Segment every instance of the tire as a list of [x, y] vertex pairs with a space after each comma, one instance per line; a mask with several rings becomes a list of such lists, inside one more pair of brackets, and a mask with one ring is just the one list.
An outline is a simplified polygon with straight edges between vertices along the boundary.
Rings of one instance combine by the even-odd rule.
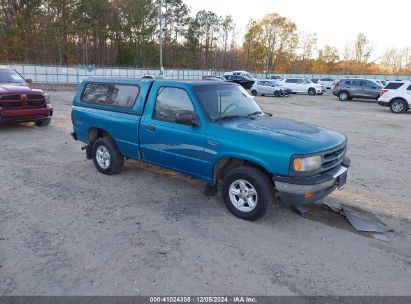
[[124, 157], [123, 157], [112, 139], [108, 137], [98, 139], [93, 145], [92, 150], [92, 155], [93, 161], [95, 166], [99, 172], [108, 175], [113, 175], [118, 173], [123, 168], [124, 164]]
[[338, 96], [340, 101], [348, 101], [352, 99], [349, 94], [348, 92], [344, 91], [343, 91], [339, 93]]
[[257, 96], [257, 91], [256, 90], [252, 90], [251, 92], [252, 96]]
[[42, 126], [46, 126], [50, 125], [51, 121], [51, 119], [45, 119], [47, 120], [37, 121], [35, 123], [36, 125], [41, 127]]
[[390, 104], [390, 109], [392, 113], [399, 114], [406, 112], [408, 110], [407, 105], [407, 104], [404, 100], [400, 99], [394, 99]]
[[[233, 169], [224, 176], [222, 186], [222, 194], [224, 202], [228, 210], [235, 216], [243, 220], [254, 221], [264, 216], [267, 210], [273, 201], [274, 193], [274, 186], [268, 176], [261, 171], [253, 167], [244, 166]], [[248, 197], [255, 205], [253, 206], [247, 203], [244, 203], [244, 199], [240, 196]], [[255, 195], [251, 195], [250, 191], [255, 192]], [[240, 195], [234, 195], [235, 191]], [[241, 205], [236, 206], [237, 202]]]
[[308, 90], [308, 94], [311, 96], [313, 96], [317, 94], [316, 91], [316, 89], [314, 88], [309, 88]]
[[274, 97], [280, 97], [280, 95], [279, 91], [275, 91], [274, 93]]

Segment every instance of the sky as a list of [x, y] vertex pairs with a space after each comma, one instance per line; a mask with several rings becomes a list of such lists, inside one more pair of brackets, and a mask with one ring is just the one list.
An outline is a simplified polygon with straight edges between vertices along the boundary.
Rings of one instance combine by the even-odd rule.
[[194, 15], [200, 10], [210, 10], [222, 16], [231, 14], [239, 29], [243, 34], [246, 26], [250, 19], [258, 20], [270, 12], [275, 12], [294, 21], [300, 31], [311, 32], [316, 32], [318, 37], [318, 44], [320, 48], [328, 44], [342, 50], [347, 42], [354, 40], [357, 33], [363, 33], [374, 43], [375, 49], [374, 60], [377, 61], [385, 49], [391, 47], [401, 48], [406, 47], [411, 47], [411, 36], [408, 32], [411, 26], [411, 0], [292, 0], [256, 0], [252, 1], [236, 0], [184, 0], [191, 8]]

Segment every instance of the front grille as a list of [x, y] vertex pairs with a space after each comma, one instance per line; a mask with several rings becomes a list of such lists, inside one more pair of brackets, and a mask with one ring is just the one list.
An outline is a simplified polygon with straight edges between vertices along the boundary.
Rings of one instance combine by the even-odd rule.
[[28, 96], [27, 94], [27, 99], [30, 100], [44, 100], [44, 96], [40, 94], [29, 94]]
[[0, 100], [5, 100], [9, 101], [14, 100], [21, 100], [21, 95], [6, 95], [4, 96], [0, 96]]
[[22, 106], [22, 102], [4, 102], [0, 101], [0, 107], [3, 108], [18, 108]]
[[344, 160], [345, 155], [346, 151], [346, 146], [345, 144], [342, 146], [340, 146], [328, 151], [324, 152], [323, 157], [323, 163], [321, 169], [322, 172], [324, 172], [332, 169], [341, 164]]
[[23, 100], [22, 99], [22, 95], [10, 95], [0, 96], [0, 107], [5, 108], [10, 108], [31, 107], [44, 107], [46, 106], [46, 102], [44, 96], [40, 94], [30, 94], [26, 95], [27, 99]]
[[27, 95], [27, 106], [32, 107], [42, 107], [46, 105], [44, 96], [39, 94], [31, 94]]
[[30, 107], [40, 107], [45, 106], [45, 104], [44, 100], [35, 100], [33, 101], [29, 100], [28, 102], [27, 100], [27, 105]]

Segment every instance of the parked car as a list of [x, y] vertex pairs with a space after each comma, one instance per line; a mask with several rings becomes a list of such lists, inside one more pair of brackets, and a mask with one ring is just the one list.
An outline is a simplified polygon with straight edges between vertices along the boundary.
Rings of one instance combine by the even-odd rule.
[[107, 175], [119, 173], [126, 157], [180, 172], [205, 182], [208, 196], [217, 194], [217, 183], [222, 180], [221, 192], [225, 205], [232, 214], [246, 220], [255, 220], [263, 216], [272, 203], [276, 190], [284, 202], [296, 205], [309, 204], [326, 196], [346, 183], [349, 160], [346, 156], [347, 138], [340, 133], [315, 126], [265, 114], [250, 95], [239, 85], [227, 82], [195, 81], [151, 81], [98, 78], [88, 78], [81, 83], [73, 101], [72, 115], [73, 127], [73, 138], [86, 144], [85, 148], [87, 159], [92, 159], [98, 171]]
[[317, 83], [326, 87], [326, 89], [331, 90], [333, 85], [336, 81], [336, 79], [328, 77], [322, 77], [324, 78], [320, 78]]
[[378, 100], [379, 105], [389, 107], [393, 113], [399, 114], [410, 110], [411, 106], [411, 81], [402, 81], [400, 82], [390, 82], [386, 87], [381, 90], [380, 96]]
[[286, 78], [284, 81], [284, 85], [289, 88], [295, 93], [307, 93], [310, 95], [317, 95], [315, 94], [321, 95], [326, 91], [325, 87], [314, 83], [309, 79], [307, 78]]
[[226, 81], [226, 79], [222, 76], [203, 76], [202, 79], [204, 80], [219, 81]]
[[292, 90], [289, 87], [285, 86], [283, 82], [278, 80], [273, 80], [273, 83], [277, 86], [282, 88], [286, 95], [289, 95], [294, 94]]
[[167, 77], [163, 75], [144, 75], [140, 78], [143, 79], [149, 79], [153, 80], [157, 79], [158, 80], [163, 79], [167, 79]]
[[284, 79], [280, 76], [274, 75], [272, 75], [268, 78], [272, 80], [282, 81]]
[[388, 81], [380, 79], [374, 79], [372, 80], [379, 84], [383, 87], [387, 86], [388, 85]]
[[51, 118], [53, 115], [53, 108], [50, 102], [50, 98], [48, 94], [39, 89], [30, 88], [29, 85], [31, 81], [26, 80], [18, 73], [10, 67], [0, 67], [0, 124], [23, 122], [34, 122], [39, 126], [45, 126], [50, 124]]
[[251, 88], [251, 94], [254, 96], [274, 96], [276, 97], [287, 96], [293, 93], [290, 90], [283, 86], [278, 84], [275, 80], [269, 80], [266, 79], [262, 80], [257, 80]]
[[357, 78], [351, 79], [343, 79], [338, 82], [335, 86], [333, 90], [333, 95], [338, 96], [340, 101], [347, 101], [351, 100], [355, 98], [368, 99], [378, 100], [382, 88], [382, 85], [372, 80]]
[[225, 72], [223, 76], [225, 77], [228, 76], [246, 76], [250, 78], [253, 78], [251, 74], [249, 72], [245, 71], [232, 71], [230, 72]]
[[248, 90], [251, 89], [251, 88], [255, 82], [255, 78], [251, 78], [245, 75], [227, 75], [225, 76], [224, 76], [227, 82], [231, 82], [239, 84], [244, 88]]

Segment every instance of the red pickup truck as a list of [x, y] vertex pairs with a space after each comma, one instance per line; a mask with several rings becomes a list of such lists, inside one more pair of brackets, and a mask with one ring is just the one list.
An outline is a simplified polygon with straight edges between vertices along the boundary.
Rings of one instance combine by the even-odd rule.
[[44, 126], [49, 125], [53, 114], [53, 109], [49, 100], [49, 95], [39, 89], [34, 89], [29, 87], [30, 81], [24, 79], [21, 75], [11, 68], [7, 67], [0, 67], [0, 124], [19, 122], [34, 122], [39, 126]]

